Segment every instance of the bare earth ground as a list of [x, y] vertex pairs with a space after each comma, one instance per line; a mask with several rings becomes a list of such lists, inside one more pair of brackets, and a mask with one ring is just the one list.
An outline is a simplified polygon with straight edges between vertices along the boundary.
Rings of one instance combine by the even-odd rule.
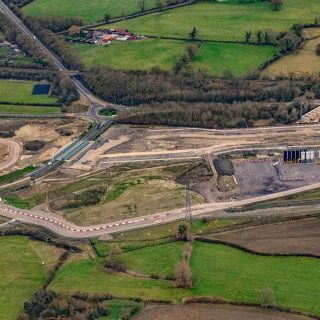
[[0, 140], [0, 163], [4, 161], [8, 154], [8, 146]]
[[240, 307], [225, 305], [207, 305], [194, 304], [190, 305], [151, 305], [146, 307], [138, 316], [134, 317], [134, 320], [183, 320], [187, 319], [206, 320], [280, 320], [306, 320], [310, 318], [269, 311], [257, 308], [247, 307]]
[[320, 256], [320, 248], [319, 244], [320, 238], [320, 218], [306, 218], [306, 219], [290, 221], [272, 224], [250, 227], [238, 230], [230, 231], [214, 234], [211, 236], [212, 238], [238, 244], [249, 249], [265, 253], [290, 254], [311, 254]]
[[[282, 191], [313, 183], [319, 182], [320, 178], [320, 165], [315, 163], [304, 165], [297, 164], [291, 165], [281, 165], [286, 179], [285, 180], [281, 180], [276, 170], [272, 164], [276, 161], [270, 160], [259, 162], [247, 160], [247, 161], [234, 162], [235, 173], [240, 191], [238, 194], [239, 198], [257, 196]], [[296, 179], [301, 178], [304, 180], [288, 180], [291, 179]]]
[[14, 139], [9, 138], [7, 139], [0, 139], [0, 174], [5, 173], [5, 171], [10, 170], [19, 160], [22, 149], [20, 144]]
[[[23, 151], [20, 160], [17, 164], [19, 167], [23, 167], [34, 164], [39, 163], [48, 159], [62, 147], [86, 130], [87, 126], [87, 122], [83, 120], [67, 120], [57, 119], [48, 121], [44, 120], [19, 120], [0, 120], [0, 131], [14, 131], [15, 135], [14, 139], [23, 144], [29, 141], [36, 140], [40, 140], [46, 143], [44, 147], [40, 150], [35, 152]], [[71, 130], [72, 134], [69, 136], [63, 136], [56, 130], [61, 130], [63, 129]]]
[[287, 142], [290, 144], [303, 143], [310, 141], [314, 141], [319, 138], [319, 132], [314, 128], [305, 128], [304, 131], [300, 130], [299, 134], [295, 132], [280, 133], [269, 131], [266, 133], [249, 133], [221, 135], [208, 130], [193, 130], [189, 128], [176, 129], [165, 127], [156, 127], [115, 125], [100, 137], [100, 141], [94, 149], [89, 151], [80, 161], [73, 165], [73, 168], [87, 170], [96, 167], [104, 156], [113, 156], [126, 154], [132, 156], [136, 155], [142, 152], [154, 153], [156, 154], [164, 151], [173, 152], [182, 150], [193, 153], [202, 154], [230, 146], [239, 146], [248, 144]]

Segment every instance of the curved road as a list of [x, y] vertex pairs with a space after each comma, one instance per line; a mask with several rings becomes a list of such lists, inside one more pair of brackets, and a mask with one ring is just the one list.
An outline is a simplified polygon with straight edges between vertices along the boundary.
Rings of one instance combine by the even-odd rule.
[[[127, 219], [115, 222], [104, 224], [89, 226], [78, 226], [58, 215], [50, 212], [23, 210], [17, 209], [2, 203], [0, 205], [0, 215], [13, 219], [44, 227], [61, 236], [72, 238], [88, 238], [118, 232], [128, 231], [161, 223], [165, 223], [185, 218], [185, 208], [182, 208], [141, 217]], [[274, 199], [302, 192], [320, 188], [320, 183], [316, 183], [311, 185], [306, 186], [281, 192], [238, 201], [224, 202], [209, 203], [192, 206], [192, 215], [195, 216], [207, 213], [214, 214], [214, 212], [228, 208], [239, 207], [246, 205]], [[224, 216], [230, 217], [240, 215], [236, 213], [226, 213]], [[220, 214], [215, 216], [223, 217]]]
[[8, 148], [8, 155], [0, 165], [0, 171], [2, 171], [11, 167], [19, 160], [21, 152], [21, 145], [16, 141], [15, 140], [6, 138], [7, 139], [1, 139], [0, 137], [0, 143], [6, 145]]

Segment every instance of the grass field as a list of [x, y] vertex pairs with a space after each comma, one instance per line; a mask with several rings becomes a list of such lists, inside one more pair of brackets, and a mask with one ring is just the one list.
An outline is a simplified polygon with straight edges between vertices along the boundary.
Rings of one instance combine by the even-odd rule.
[[276, 31], [286, 31], [295, 23], [300, 23], [313, 22], [314, 18], [319, 17], [320, 8], [320, 4], [318, 0], [308, 0], [308, 6], [304, 0], [286, 0], [281, 10], [277, 11], [273, 11], [268, 3], [259, 1], [251, 3], [239, 3], [233, 0], [228, 3], [213, 3], [204, 2], [166, 12], [162, 12], [134, 19], [121, 22], [116, 24], [117, 27], [124, 27], [135, 33], [149, 35], [157, 35], [179, 37], [187, 38], [193, 27], [196, 27], [198, 31], [198, 38], [202, 39], [219, 40], [239, 40], [243, 41], [246, 31], [251, 30], [253, 33], [259, 30], [272, 29]]
[[280, 75], [286, 75], [293, 74], [297, 76], [300, 76], [304, 74], [318, 74], [320, 69], [320, 57], [316, 53], [316, 48], [320, 41], [320, 32], [319, 28], [313, 28], [304, 30], [304, 35], [307, 40], [302, 47], [293, 54], [288, 55], [275, 62], [268, 67], [263, 73], [263, 75], [271, 76], [272, 77]]
[[[0, 301], [1, 319], [6, 320], [15, 320], [22, 309], [24, 301], [28, 300], [32, 295], [36, 291], [45, 283], [48, 275], [48, 270], [56, 263], [61, 251], [55, 248], [39, 242], [34, 242], [24, 237], [0, 237], [0, 271], [1, 275], [0, 280], [0, 291], [1, 289]], [[45, 261], [45, 265], [41, 264]]]
[[46, 104], [55, 103], [58, 101], [54, 98], [52, 98], [45, 95], [32, 95], [33, 88], [36, 82], [32, 81], [18, 81], [0, 80], [0, 101], [14, 103], [30, 103], [30, 104], [34, 103], [39, 104], [44, 103]]
[[29, 166], [22, 169], [15, 171], [12, 172], [8, 174], [0, 176], [0, 184], [4, 184], [13, 181], [22, 177], [26, 174], [31, 172], [36, 168], [32, 166]]
[[[139, 279], [129, 276], [104, 270], [99, 260], [84, 260], [69, 262], [59, 270], [55, 279], [51, 285], [51, 289], [66, 293], [71, 293], [75, 291], [86, 291], [90, 293], [112, 293], [119, 297], [138, 297], [146, 299], [159, 299], [178, 300], [187, 296], [214, 296], [232, 300], [255, 302], [259, 303], [261, 288], [272, 288], [275, 292], [277, 305], [291, 308], [320, 315], [320, 307], [318, 299], [320, 284], [317, 280], [320, 275], [319, 260], [311, 258], [289, 257], [265, 257], [252, 255], [244, 252], [221, 245], [217, 245], [195, 242], [191, 262], [194, 280], [194, 288], [187, 290], [177, 289], [169, 282], [158, 280], [151, 280]], [[148, 258], [148, 247], [132, 252], [129, 259], [129, 265], [149, 272], [150, 265], [154, 264], [152, 257], [156, 250], [162, 252], [160, 246], [156, 246], [154, 250], [150, 250]], [[165, 255], [158, 255], [158, 261], [164, 260], [162, 270], [173, 268], [176, 261], [176, 255]]]
[[[178, 41], [154, 39], [150, 39], [142, 41], [126, 42], [127, 43], [114, 42], [107, 46], [95, 46], [83, 44], [76, 44], [72, 45], [73, 50], [81, 59], [86, 66], [90, 68], [96, 65], [103, 65], [115, 69], [138, 70], [149, 70], [153, 67], [158, 66], [162, 69], [169, 71], [173, 69], [174, 64], [184, 51], [185, 48], [188, 43], [183, 41]], [[278, 51], [277, 46], [258, 46], [235, 44], [205, 43], [201, 48], [193, 63], [189, 65], [194, 69], [204, 70], [210, 74], [219, 76], [223, 75], [224, 71], [228, 70], [234, 75], [242, 75], [247, 73], [252, 70], [256, 69]]]
[[61, 107], [57, 107], [37, 106], [32, 106], [12, 105], [1, 105], [0, 103], [0, 113], [21, 114], [43, 115], [50, 114], [57, 114], [61, 113]]
[[[137, 0], [77, 0], [75, 5], [73, 1], [55, 0], [36, 0], [25, 6], [23, 10], [27, 15], [36, 16], [48, 16], [71, 17], [79, 17], [86, 23], [93, 23], [104, 19], [104, 15], [108, 14], [112, 17], [126, 15], [140, 11]], [[146, 0], [146, 10], [155, 6], [155, 0]]]
[[[133, 270], [139, 273], [147, 275], [151, 275], [152, 274], [165, 276], [168, 275], [174, 275], [174, 269], [176, 264], [181, 260], [182, 256], [182, 247], [183, 243], [179, 242], [170, 243], [148, 247], [141, 249], [121, 254], [120, 261], [126, 265], [129, 270]], [[165, 257], [165, 259], [161, 259], [160, 257]]]
[[78, 54], [81, 59], [87, 67], [92, 67], [96, 65], [102, 65], [117, 69], [123, 69], [134, 70], [138, 69], [143, 70], [148, 70], [155, 66], [159, 66], [165, 70], [172, 70], [174, 63], [183, 52], [186, 45], [186, 43], [181, 41], [167, 41], [155, 39], [147, 39], [149, 40], [127, 42], [123, 43], [119, 42], [114, 42], [106, 46], [95, 46], [83, 44], [76, 44], [72, 46], [76, 54]]
[[139, 309], [143, 308], [143, 304], [141, 303], [130, 300], [111, 299], [111, 300], [106, 301], [105, 303], [107, 307], [110, 311], [110, 315], [98, 319], [101, 320], [114, 320], [125, 319], [130, 318], [131, 313], [130, 313], [132, 309]]
[[237, 44], [205, 43], [200, 49], [199, 55], [196, 56], [191, 66], [195, 69], [204, 70], [210, 74], [218, 76], [222, 76], [225, 70], [230, 71], [232, 75], [238, 76], [247, 74], [248, 72], [259, 68], [260, 65], [272, 57], [279, 49], [275, 46], [257, 46]]

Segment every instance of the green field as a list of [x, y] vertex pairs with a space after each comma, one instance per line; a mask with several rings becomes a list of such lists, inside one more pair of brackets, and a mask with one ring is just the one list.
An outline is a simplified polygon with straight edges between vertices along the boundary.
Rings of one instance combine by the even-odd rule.
[[0, 101], [5, 102], [15, 103], [42, 104], [40, 103], [49, 104], [56, 103], [57, 99], [44, 95], [32, 95], [33, 87], [38, 82], [30, 81], [20, 81], [0, 80]]
[[253, 32], [260, 30], [272, 29], [276, 31], [286, 31], [295, 23], [302, 23], [313, 22], [315, 18], [319, 16], [320, 8], [320, 2], [317, 0], [308, 0], [306, 6], [306, 0], [286, 0], [281, 10], [277, 11], [272, 11], [268, 2], [257, 1], [252, 3], [239, 3], [235, 0], [230, 0], [229, 3], [213, 3], [204, 2], [189, 6], [125, 21], [106, 27], [124, 27], [137, 34], [170, 36], [187, 38], [193, 27], [196, 27], [198, 31], [198, 38], [202, 39], [219, 40], [239, 40], [244, 41], [245, 32], [249, 30]]
[[57, 107], [37, 106], [33, 106], [13, 105], [1, 105], [0, 103], [0, 113], [21, 114], [43, 115], [50, 114], [57, 114], [61, 113], [61, 107]]
[[[139, 273], [149, 275], [153, 274], [158, 275], [166, 276], [167, 275], [174, 275], [174, 269], [176, 264], [181, 260], [182, 254], [182, 242], [174, 243], [170, 243], [148, 247], [141, 249], [121, 254], [120, 260], [129, 270], [133, 270]], [[167, 257], [164, 259], [159, 259], [159, 257]]]
[[131, 318], [130, 317], [132, 309], [139, 310], [143, 308], [143, 303], [136, 302], [131, 300], [126, 300], [112, 299], [106, 301], [105, 304], [110, 311], [110, 315], [98, 319], [101, 320], [115, 320]]
[[[71, 46], [77, 55], [78, 54], [81, 59], [88, 68], [98, 65], [102, 65], [116, 69], [139, 70], [149, 70], [153, 67], [158, 66], [162, 69], [169, 71], [173, 69], [174, 64], [184, 51], [188, 42], [156, 39], [147, 39], [149, 40], [122, 43], [118, 42], [114, 42], [107, 46], [95, 46], [83, 44], [76, 44]], [[259, 46], [236, 44], [212, 43], [207, 43], [202, 45], [200, 50], [194, 61], [190, 66], [194, 69], [204, 70], [210, 74], [218, 76], [223, 75], [224, 71], [228, 70], [234, 75], [242, 75], [247, 73], [252, 70], [256, 69], [278, 51], [277, 46]]]
[[0, 178], [0, 184], [3, 184], [11, 182], [20, 178], [21, 178], [28, 173], [32, 172], [35, 168], [36, 167], [30, 166], [29, 166], [22, 169], [15, 171], [14, 171], [10, 173], [5, 175], [1, 175]]
[[[93, 23], [103, 19], [105, 14], [108, 14], [112, 17], [120, 16], [138, 12], [140, 11], [137, 0], [77, 0], [76, 3], [74, 1], [56, 0], [35, 0], [23, 8], [25, 14], [33, 16], [47, 16], [70, 17], [79, 17], [86, 23]], [[155, 0], [146, 0], [146, 10], [155, 7]]]
[[[15, 320], [22, 310], [24, 302], [32, 297], [33, 293], [41, 288], [47, 279], [48, 271], [58, 259], [59, 251], [55, 248], [39, 242], [35, 242], [23, 237], [0, 237], [0, 271], [1, 275], [0, 280], [0, 291], [1, 289], [0, 301], [1, 319], [6, 320]], [[45, 265], [41, 264], [45, 261]]]
[[[260, 293], [263, 288], [271, 288], [275, 291], [277, 305], [320, 315], [319, 295], [320, 289], [320, 284], [317, 280], [320, 275], [320, 263], [318, 259], [297, 257], [265, 257], [253, 255], [221, 245], [209, 244], [194, 242], [191, 264], [194, 280], [194, 287], [188, 290], [176, 289], [171, 282], [160, 280], [152, 280], [140, 279], [126, 275], [104, 270], [102, 265], [103, 261], [85, 259], [78, 261], [69, 262], [60, 269], [55, 279], [51, 285], [51, 289], [64, 293], [71, 293], [77, 291], [86, 291], [90, 293], [111, 293], [118, 297], [137, 297], [147, 299], [160, 299], [180, 301], [185, 296], [214, 296], [232, 300], [253, 302], [260, 303]], [[161, 253], [161, 246], [155, 246], [153, 250], [146, 248], [121, 255], [128, 258], [128, 267], [149, 272], [155, 264], [153, 255], [156, 250]], [[155, 267], [157, 272], [164, 274], [175, 266], [177, 254], [158, 254], [157, 259], [159, 266]], [[176, 243], [169, 246], [180, 245]]]
[[222, 76], [226, 70], [230, 71], [233, 76], [246, 75], [249, 72], [259, 68], [262, 64], [273, 56], [279, 49], [275, 46], [258, 46], [238, 44], [205, 43], [200, 49], [199, 55], [195, 57], [192, 67], [196, 69], [204, 70], [210, 74], [217, 76]]
[[123, 42], [113, 42], [109, 45], [105, 46], [96, 46], [84, 44], [78, 44], [72, 45], [73, 48], [87, 67], [92, 67], [98, 65], [102, 65], [117, 69], [142, 70], [148, 70], [155, 66], [159, 66], [165, 70], [172, 70], [174, 63], [183, 52], [186, 45], [186, 42], [176, 41], [168, 41], [152, 39], [141, 41]]

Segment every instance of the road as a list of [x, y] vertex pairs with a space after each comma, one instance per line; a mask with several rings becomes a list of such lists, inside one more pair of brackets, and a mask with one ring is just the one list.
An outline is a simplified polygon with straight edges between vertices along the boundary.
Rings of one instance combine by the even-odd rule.
[[[60, 72], [64, 72], [69, 71], [60, 61], [55, 54], [48, 49], [26, 26], [5, 4], [0, 0], [0, 9], [7, 17], [17, 28], [21, 32], [25, 35], [31, 39], [29, 40], [37, 43], [37, 44], [52, 62]], [[103, 106], [107, 106], [109, 104], [104, 101], [96, 97], [78, 80], [71, 76], [70, 78], [73, 82], [77, 89], [80, 94], [90, 101], [90, 103], [96, 103]]]
[[[11, 207], [1, 202], [0, 207], [0, 215], [20, 221], [44, 227], [61, 236], [71, 238], [89, 238], [112, 233], [128, 231], [161, 223], [167, 223], [185, 218], [185, 208], [178, 209], [151, 215], [140, 217], [127, 219], [115, 222], [104, 224], [89, 226], [78, 226], [66, 220], [61, 216], [48, 211], [48, 212], [33, 210], [22, 210]], [[192, 216], [197, 216], [203, 214], [209, 214], [213, 217], [232, 217], [241, 216], [241, 213], [231, 213], [217, 214], [217, 211], [261, 202], [295, 194], [302, 192], [320, 188], [320, 182], [310, 185], [277, 193], [270, 194], [248, 199], [231, 201], [232, 202], [219, 202], [209, 203], [192, 206]]]

